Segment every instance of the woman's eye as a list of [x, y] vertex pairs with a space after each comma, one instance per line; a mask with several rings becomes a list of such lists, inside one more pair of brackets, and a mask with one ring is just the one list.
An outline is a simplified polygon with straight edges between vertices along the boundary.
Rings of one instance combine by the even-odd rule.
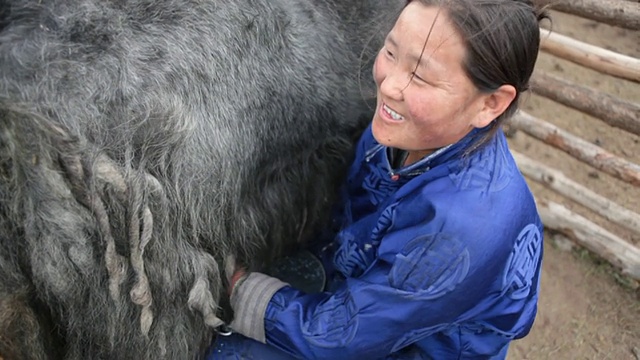
[[426, 83], [426, 81], [415, 72], [412, 72], [411, 74], [413, 78], [419, 81]]
[[384, 50], [386, 51], [386, 55], [391, 58], [395, 57], [394, 56], [394, 54], [389, 50]]

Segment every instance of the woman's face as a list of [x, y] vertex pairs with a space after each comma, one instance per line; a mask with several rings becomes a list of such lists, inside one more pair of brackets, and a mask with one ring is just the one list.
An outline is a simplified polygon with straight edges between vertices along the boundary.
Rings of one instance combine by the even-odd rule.
[[[462, 65], [466, 50], [463, 40], [444, 12], [438, 13], [438, 7], [428, 7], [414, 1], [407, 6], [386, 39], [374, 65], [374, 76], [377, 86], [377, 108], [372, 123], [373, 135], [379, 143], [391, 147], [407, 150], [414, 161], [444, 146], [457, 142], [475, 127], [484, 127], [492, 121], [484, 111], [489, 96], [478, 91], [464, 71]], [[427, 35], [431, 26], [434, 26], [427, 42]]]

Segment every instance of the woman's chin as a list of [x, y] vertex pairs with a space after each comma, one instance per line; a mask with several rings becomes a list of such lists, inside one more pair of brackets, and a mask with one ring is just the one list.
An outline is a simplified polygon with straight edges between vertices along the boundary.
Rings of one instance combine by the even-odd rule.
[[381, 120], [379, 116], [375, 116], [372, 122], [372, 132], [373, 136], [377, 142], [381, 144], [389, 147], [393, 147], [393, 139], [397, 137], [397, 132], [401, 130], [397, 128], [399, 124], [390, 124], [382, 119]]

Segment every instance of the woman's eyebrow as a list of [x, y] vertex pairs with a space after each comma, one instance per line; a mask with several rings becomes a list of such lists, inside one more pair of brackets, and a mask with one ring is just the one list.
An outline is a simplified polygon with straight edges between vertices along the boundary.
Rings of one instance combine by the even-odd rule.
[[[417, 63], [419, 68], [426, 68], [428, 63], [427, 58], [426, 60], [424, 56], [421, 56], [417, 53], [408, 52], [407, 56], [410, 61], [414, 63]], [[398, 48], [398, 44], [397, 42], [391, 33], [387, 36], [386, 41], [390, 43], [390, 45], [397, 49]]]
[[386, 41], [390, 43], [392, 46], [397, 47], [397, 43], [394, 38], [392, 34], [390, 33], [389, 33], [386, 38]]

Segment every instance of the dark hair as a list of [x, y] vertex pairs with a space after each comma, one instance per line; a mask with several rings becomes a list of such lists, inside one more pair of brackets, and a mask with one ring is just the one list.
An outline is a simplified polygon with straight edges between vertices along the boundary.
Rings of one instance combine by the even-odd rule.
[[491, 92], [506, 84], [514, 86], [517, 92], [513, 101], [505, 111], [491, 125], [491, 129], [475, 144], [474, 149], [487, 142], [504, 122], [516, 112], [521, 93], [529, 89], [529, 81], [538, 55], [540, 38], [539, 22], [549, 17], [545, 10], [537, 8], [530, 0], [418, 0], [422, 5], [440, 7], [459, 32], [465, 42], [467, 52], [463, 64], [463, 68], [476, 87], [483, 92]]

